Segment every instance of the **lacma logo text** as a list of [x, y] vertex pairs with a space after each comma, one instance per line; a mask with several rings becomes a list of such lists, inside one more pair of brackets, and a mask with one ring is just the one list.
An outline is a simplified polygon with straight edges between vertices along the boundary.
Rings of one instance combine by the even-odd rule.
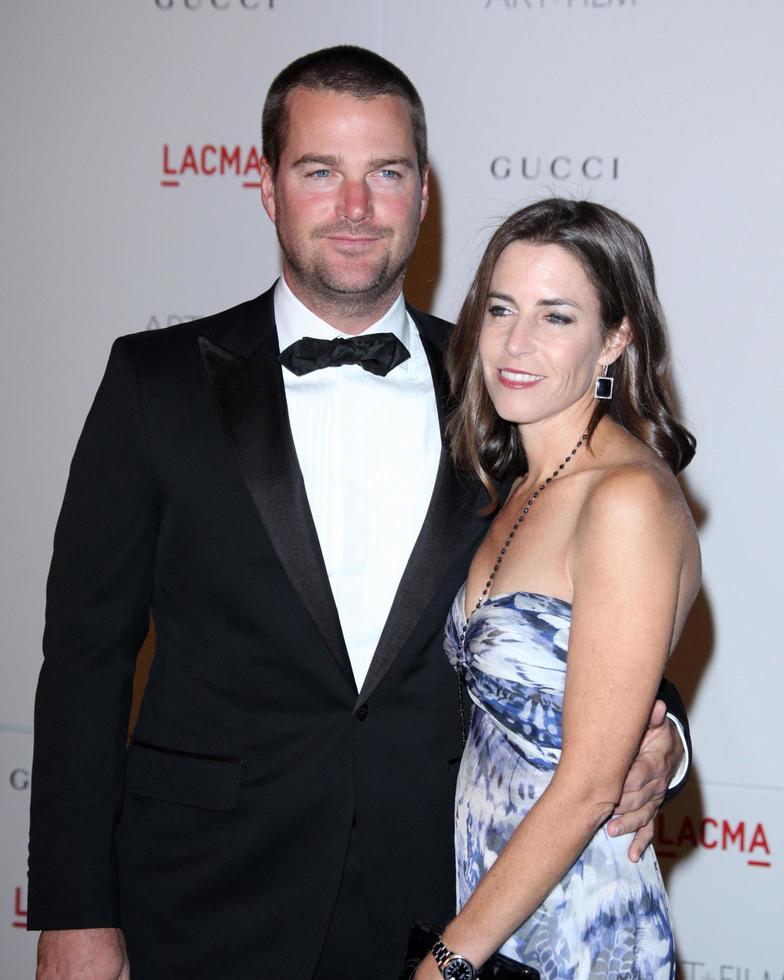
[[764, 827], [761, 822], [740, 820], [732, 821], [705, 816], [700, 819], [689, 815], [674, 817], [664, 810], [657, 817], [654, 842], [660, 859], [674, 858], [687, 849], [700, 849], [719, 852], [733, 852], [745, 857], [748, 866], [770, 868], [772, 864], [771, 847]]
[[188, 144], [180, 151], [168, 144], [164, 144], [162, 150], [162, 173], [160, 182], [162, 187], [179, 187], [184, 179], [195, 177], [220, 177], [231, 176], [244, 178], [241, 185], [246, 188], [260, 188], [259, 156], [258, 151], [254, 146], [244, 148], [238, 145], [231, 146], [207, 143], [200, 146]]

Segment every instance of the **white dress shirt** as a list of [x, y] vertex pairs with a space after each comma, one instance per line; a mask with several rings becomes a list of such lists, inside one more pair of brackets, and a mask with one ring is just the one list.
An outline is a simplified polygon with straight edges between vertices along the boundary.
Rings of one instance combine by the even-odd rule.
[[[338, 612], [357, 687], [361, 688], [399, 583], [423, 523], [431, 499], [441, 452], [441, 438], [431, 372], [416, 326], [408, 314], [401, 294], [384, 316], [362, 333], [394, 333], [410, 353], [410, 358], [381, 378], [355, 365], [328, 367], [300, 377], [282, 368], [292, 434], [310, 506]], [[280, 351], [303, 337], [331, 340], [343, 334], [310, 311], [295, 297], [282, 276], [275, 287], [274, 306]]]

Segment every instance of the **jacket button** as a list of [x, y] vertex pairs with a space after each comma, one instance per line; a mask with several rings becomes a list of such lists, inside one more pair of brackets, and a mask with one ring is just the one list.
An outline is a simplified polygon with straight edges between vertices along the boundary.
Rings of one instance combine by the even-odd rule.
[[356, 712], [356, 716], [359, 721], [363, 721], [367, 718], [369, 711], [367, 704], [362, 704]]

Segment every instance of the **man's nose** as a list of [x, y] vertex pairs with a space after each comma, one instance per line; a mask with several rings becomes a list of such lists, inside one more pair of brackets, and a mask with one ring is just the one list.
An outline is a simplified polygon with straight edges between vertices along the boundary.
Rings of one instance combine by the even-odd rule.
[[352, 222], [358, 222], [372, 217], [372, 199], [370, 191], [364, 180], [346, 180], [343, 185], [342, 194], [338, 202], [339, 216], [347, 219]]

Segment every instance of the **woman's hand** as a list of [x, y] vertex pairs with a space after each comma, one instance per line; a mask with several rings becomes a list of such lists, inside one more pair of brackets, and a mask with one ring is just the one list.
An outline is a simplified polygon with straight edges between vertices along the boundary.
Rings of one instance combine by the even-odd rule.
[[417, 969], [412, 980], [442, 980], [442, 976], [433, 956], [428, 954]]

